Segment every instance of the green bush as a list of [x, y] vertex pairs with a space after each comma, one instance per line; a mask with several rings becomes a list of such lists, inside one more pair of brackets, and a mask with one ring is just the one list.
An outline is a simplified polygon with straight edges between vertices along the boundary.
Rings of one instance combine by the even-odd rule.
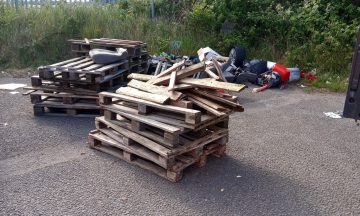
[[[141, 0], [123, 0], [115, 5], [86, 5], [61, 3], [55, 7], [49, 6], [28, 9], [20, 8], [16, 10], [0, 2], [0, 67], [34, 67], [68, 58], [70, 54], [67, 40], [71, 38], [79, 38], [110, 37], [146, 41], [150, 54], [158, 54], [165, 51], [177, 54], [196, 55], [196, 50], [202, 47], [209, 46], [226, 55], [233, 46], [238, 44], [247, 48], [248, 58], [260, 58], [278, 62], [288, 67], [297, 65], [307, 71], [315, 69], [326, 77], [348, 77], [357, 30], [360, 25], [360, 2], [348, 0], [201, 0], [156, 0], [157, 16], [155, 20], [150, 19], [150, 8], [149, 1]], [[235, 24], [233, 31], [225, 33], [220, 31], [225, 21]], [[170, 43], [176, 39], [182, 42], [180, 50], [171, 50]]]

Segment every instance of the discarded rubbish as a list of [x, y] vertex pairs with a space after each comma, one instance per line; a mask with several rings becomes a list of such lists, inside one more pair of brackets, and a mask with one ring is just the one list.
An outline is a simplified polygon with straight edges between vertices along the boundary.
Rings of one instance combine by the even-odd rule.
[[208, 47], [204, 48], [201, 48], [197, 51], [200, 61], [204, 61], [211, 60], [215, 57], [220, 57], [221, 55], [212, 49]]
[[108, 64], [120, 61], [126, 59], [128, 56], [127, 50], [123, 48], [117, 48], [116, 51], [114, 51], [103, 49], [93, 49], [89, 51], [89, 55], [92, 59], [94, 63], [99, 64]]
[[315, 74], [310, 73], [306, 73], [302, 71], [300, 73], [300, 77], [303, 78], [307, 79], [308, 80], [312, 81], [318, 78], [317, 77]]
[[[259, 92], [267, 89], [281, 86], [286, 83], [298, 81], [300, 78], [300, 69], [296, 67], [292, 68], [288, 68], [275, 62], [258, 59], [246, 60], [246, 49], [240, 46], [236, 46], [231, 49], [228, 57], [221, 56], [219, 53], [209, 47], [201, 48], [197, 51], [198, 57], [179, 56], [175, 56], [171, 54], [161, 53], [160, 56], [153, 56], [151, 60], [151, 65], [149, 69], [148, 74], [156, 76], [169, 68], [174, 64], [185, 60], [185, 64], [184, 67], [201, 62], [205, 62], [206, 65], [211, 67], [207, 71], [194, 74], [193, 78], [201, 79], [210, 77], [215, 79], [219, 79], [227, 82], [243, 84], [248, 82], [261, 86], [258, 88], [254, 88], [252, 92]], [[219, 68], [215, 66], [214, 59], [217, 63]]]
[[342, 118], [342, 112], [340, 111], [336, 111], [338, 112], [324, 112], [324, 114], [328, 117], [336, 119], [338, 119]]
[[17, 91], [13, 91], [8, 93], [12, 94], [16, 94], [21, 93]]
[[294, 82], [299, 80], [300, 78], [300, 69], [298, 68], [288, 68], [288, 69], [290, 72], [289, 82]]
[[9, 90], [13, 91], [19, 88], [21, 88], [25, 86], [26, 86], [26, 84], [14, 83], [10, 83], [8, 84], [2, 84], [0, 85], [0, 89], [5, 90]]

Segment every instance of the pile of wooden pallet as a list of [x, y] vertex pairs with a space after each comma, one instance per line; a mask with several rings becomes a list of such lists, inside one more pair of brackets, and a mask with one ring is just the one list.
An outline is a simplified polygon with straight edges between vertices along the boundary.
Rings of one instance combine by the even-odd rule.
[[135, 73], [146, 73], [149, 66], [148, 62], [149, 56], [146, 50], [147, 44], [141, 41], [122, 40], [118, 39], [103, 38], [99, 38], [99, 39], [69, 40], [71, 43], [71, 50], [79, 56], [83, 56], [88, 55], [89, 51], [96, 48], [105, 49], [114, 51], [118, 48], [123, 48], [128, 50], [129, 71], [130, 73], [134, 72]]
[[119, 62], [108, 64], [95, 64], [90, 57], [83, 56], [54, 64], [39, 67], [38, 70], [39, 75], [31, 77], [31, 86], [23, 88], [29, 90], [24, 94], [30, 94], [31, 101], [34, 105], [34, 115], [41, 115], [45, 114], [52, 115], [66, 115], [82, 117], [83, 116], [96, 116], [100, 114], [100, 107], [98, 101], [98, 92], [118, 88], [125, 80], [124, 74], [128, 74], [129, 69], [128, 60], [123, 60]]
[[[244, 89], [244, 85], [223, 82], [215, 80], [221, 78], [207, 68], [203, 62], [181, 69], [185, 62], [179, 62], [156, 76], [140, 74], [129, 74], [130, 81], [127, 87], [121, 87], [115, 93], [103, 92], [99, 94], [101, 107], [104, 115], [95, 119], [96, 129], [89, 133], [89, 143], [90, 147], [104, 152], [153, 172], [171, 181], [175, 182], [181, 179], [184, 169], [194, 164], [200, 167], [205, 165], [209, 155], [221, 156], [225, 155], [226, 147], [228, 140], [228, 129], [229, 115], [234, 112], [241, 112], [245, 110], [238, 102], [237, 97], [217, 90], [238, 92]], [[201, 71], [206, 71], [216, 78], [196, 79], [190, 77]]]

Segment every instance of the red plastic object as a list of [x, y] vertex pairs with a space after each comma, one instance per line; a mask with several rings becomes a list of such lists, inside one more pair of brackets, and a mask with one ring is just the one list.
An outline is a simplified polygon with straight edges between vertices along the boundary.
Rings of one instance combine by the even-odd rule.
[[217, 89], [219, 90], [216, 90], [216, 92], [225, 93], [225, 90], [221, 89]]
[[302, 70], [300, 73], [300, 77], [303, 78], [307, 79], [311, 81], [315, 80], [316, 78], [317, 80], [317, 76], [309, 73], [304, 73]]
[[272, 71], [279, 73], [279, 74], [281, 78], [282, 82], [288, 82], [290, 77], [290, 70], [283, 66], [279, 64], [275, 64], [273, 68], [272, 67]]

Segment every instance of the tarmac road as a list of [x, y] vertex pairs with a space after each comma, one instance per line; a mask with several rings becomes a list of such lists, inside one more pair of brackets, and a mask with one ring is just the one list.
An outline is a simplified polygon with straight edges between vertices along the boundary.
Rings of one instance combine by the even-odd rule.
[[[240, 94], [240, 100], [246, 112], [234, 114], [230, 122], [230, 141], [228, 145], [228, 156], [221, 158], [212, 158], [204, 168], [191, 167], [185, 172], [182, 181], [178, 183], [171, 183], [153, 174], [97, 151], [89, 149], [86, 144], [87, 133], [95, 127], [93, 118], [45, 117], [33, 117], [29, 96], [13, 95], [6, 91], [0, 91], [1, 102], [0, 107], [0, 215], [360, 215], [360, 127], [356, 126], [353, 120], [345, 119], [332, 119], [325, 116], [322, 112], [342, 110], [345, 94], [309, 93], [293, 86], [283, 90], [271, 90], [253, 95], [250, 88]], [[1, 78], [0, 83], [18, 82], [26, 83], [28, 79]]]

